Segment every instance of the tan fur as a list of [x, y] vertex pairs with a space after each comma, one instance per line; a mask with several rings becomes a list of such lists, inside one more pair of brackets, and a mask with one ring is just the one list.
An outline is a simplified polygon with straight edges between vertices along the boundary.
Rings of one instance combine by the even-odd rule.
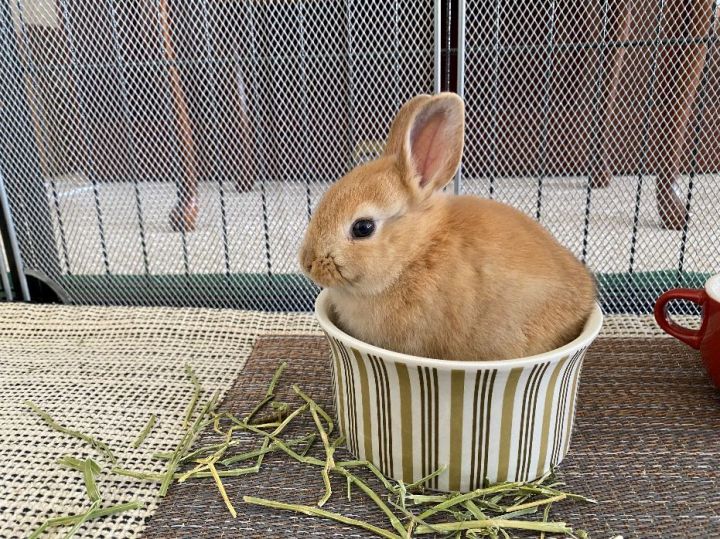
[[[440, 189], [452, 179], [461, 158], [464, 126], [462, 101], [454, 94], [440, 94], [434, 97], [420, 96], [404, 105], [392, 127], [385, 154], [379, 159], [351, 171], [327, 191], [311, 220], [300, 254], [302, 268], [318, 285], [328, 288], [339, 326], [355, 337], [384, 348], [420, 356], [448, 359], [485, 360], [521, 357], [557, 348], [578, 336], [595, 300], [595, 286], [591, 273], [534, 220], [507, 205], [471, 196], [448, 196]], [[371, 238], [352, 239], [349, 233], [353, 221], [361, 217], [377, 219], [380, 227]]]

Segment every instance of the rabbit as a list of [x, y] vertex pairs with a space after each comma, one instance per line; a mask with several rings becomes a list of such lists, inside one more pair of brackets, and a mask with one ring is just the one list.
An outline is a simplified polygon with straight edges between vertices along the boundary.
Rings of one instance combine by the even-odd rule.
[[473, 196], [444, 194], [443, 189], [453, 178], [461, 162], [464, 136], [464, 103], [454, 92], [433, 95], [419, 95], [403, 105], [392, 123], [383, 155], [350, 171], [327, 189], [308, 225], [298, 258], [304, 273], [319, 286], [327, 289], [336, 325], [351, 335], [367, 343], [397, 352], [436, 359], [488, 361], [531, 356], [560, 347], [578, 336], [595, 303], [595, 281], [588, 269], [533, 219], [506, 204]]

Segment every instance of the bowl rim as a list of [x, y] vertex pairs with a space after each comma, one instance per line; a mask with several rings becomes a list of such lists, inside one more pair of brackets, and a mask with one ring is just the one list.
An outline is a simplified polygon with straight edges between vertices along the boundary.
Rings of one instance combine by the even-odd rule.
[[328, 314], [329, 298], [329, 291], [325, 289], [318, 294], [315, 303], [315, 315], [322, 329], [335, 338], [360, 350], [383, 359], [415, 366], [438, 368], [470, 370], [474, 368], [489, 369], [504, 369], [522, 366], [527, 366], [550, 360], [560, 361], [567, 353], [590, 345], [600, 332], [604, 319], [600, 306], [596, 303], [579, 336], [572, 341], [558, 348], [539, 354], [518, 358], [485, 361], [477, 360], [447, 360], [410, 355], [381, 348], [362, 341], [340, 330], [330, 319]]

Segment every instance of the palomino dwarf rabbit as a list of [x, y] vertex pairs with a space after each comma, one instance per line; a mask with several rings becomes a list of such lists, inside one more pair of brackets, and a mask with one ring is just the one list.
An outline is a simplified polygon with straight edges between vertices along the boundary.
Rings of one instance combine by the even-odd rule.
[[521, 212], [501, 203], [470, 196], [451, 196], [441, 190], [451, 181], [461, 161], [464, 133], [464, 104], [456, 94], [442, 93], [435, 96], [421, 95], [403, 105], [392, 125], [384, 154], [376, 160], [359, 166], [331, 186], [319, 204], [306, 233], [300, 255], [301, 267], [316, 284], [329, 290], [338, 325], [358, 339], [383, 348], [414, 355], [441, 359], [482, 360], [517, 358], [549, 351], [572, 341], [580, 332], [595, 302], [595, 283], [587, 269], [540, 225]]

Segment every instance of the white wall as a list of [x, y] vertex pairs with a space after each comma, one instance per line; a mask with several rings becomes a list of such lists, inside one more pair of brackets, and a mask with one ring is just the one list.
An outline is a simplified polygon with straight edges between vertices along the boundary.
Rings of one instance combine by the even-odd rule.
[[57, 28], [59, 24], [59, 19], [55, 0], [7, 0], [10, 4], [14, 21], [17, 27], [21, 15], [26, 24], [30, 25]]

